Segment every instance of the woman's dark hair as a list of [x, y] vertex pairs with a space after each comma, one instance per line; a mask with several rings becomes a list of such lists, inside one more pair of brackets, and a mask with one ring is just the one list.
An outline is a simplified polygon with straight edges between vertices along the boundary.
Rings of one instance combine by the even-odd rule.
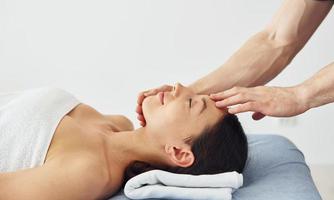
[[191, 145], [191, 149], [194, 155], [195, 160], [191, 166], [185, 168], [183, 167], [165, 167], [167, 168], [156, 167], [144, 162], [136, 161], [131, 164], [126, 168], [123, 185], [131, 178], [139, 174], [155, 169], [159, 169], [175, 173], [184, 174], [200, 175], [201, 174], [214, 174], [233, 171], [242, 172], [246, 163], [248, 152], [248, 147], [247, 138], [237, 117], [231, 114], [228, 114], [223, 117], [212, 127], [205, 128], [201, 135], [193, 140]]

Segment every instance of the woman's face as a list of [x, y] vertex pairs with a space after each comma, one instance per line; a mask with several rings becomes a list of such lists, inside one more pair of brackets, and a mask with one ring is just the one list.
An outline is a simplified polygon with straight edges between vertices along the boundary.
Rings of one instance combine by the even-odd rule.
[[222, 111], [216, 107], [214, 102], [206, 95], [198, 95], [193, 92], [189, 88], [185, 87], [180, 84], [176, 84], [172, 92], [157, 93], [159, 94], [145, 98], [142, 105], [144, 116], [146, 120], [146, 127], [150, 129], [151, 132], [165, 138], [183, 140], [189, 137], [196, 138], [203, 131], [205, 127], [213, 125], [226, 113], [226, 110]]

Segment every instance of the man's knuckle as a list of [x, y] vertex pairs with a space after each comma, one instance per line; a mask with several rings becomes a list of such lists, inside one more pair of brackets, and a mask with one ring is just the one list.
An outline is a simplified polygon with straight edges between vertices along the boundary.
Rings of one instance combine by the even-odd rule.
[[240, 99], [245, 99], [247, 96], [245, 92], [242, 92], [238, 95]]
[[225, 99], [219, 102], [220, 107], [222, 105], [229, 105], [230, 104], [230, 100], [229, 99]]
[[249, 104], [247, 103], [245, 104], [240, 105], [240, 107], [242, 110], [246, 110], [249, 109]]
[[238, 86], [234, 86], [232, 89], [232, 91], [237, 91], [241, 88]]
[[272, 106], [270, 101], [265, 101], [261, 103], [263, 104], [262, 105], [265, 107], [271, 107]]
[[249, 102], [249, 108], [256, 108], [257, 103], [255, 102]]

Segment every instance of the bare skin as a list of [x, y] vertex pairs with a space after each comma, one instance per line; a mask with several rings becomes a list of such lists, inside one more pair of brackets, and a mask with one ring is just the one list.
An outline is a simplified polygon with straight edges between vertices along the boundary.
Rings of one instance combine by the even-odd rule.
[[[285, 0], [268, 25], [263, 29], [248, 39], [242, 47], [238, 50], [221, 66], [212, 72], [193, 83], [189, 86], [195, 93], [208, 95], [213, 94], [211, 98], [217, 102], [216, 105], [219, 108], [225, 108], [229, 106], [236, 106], [228, 109], [228, 113], [235, 114], [248, 111], [254, 112], [253, 119], [257, 120], [263, 118], [264, 116], [287, 117], [301, 114], [309, 109], [329, 103], [334, 102], [334, 67], [333, 63], [325, 67], [309, 79], [298, 85], [289, 87], [274, 87], [262, 86], [277, 76], [293, 59], [304, 46], [323, 21], [333, 6], [333, 1], [295, 0]], [[141, 112], [141, 102], [146, 97], [160, 91], [168, 91], [171, 87], [165, 84], [164, 86], [145, 91], [139, 94], [137, 110], [139, 120], [141, 125], [145, 127], [145, 119]]]
[[117, 115], [103, 115], [88, 105], [80, 104], [62, 118], [55, 132], [43, 165], [38, 167], [6, 173], [0, 173], [0, 199], [18, 200], [23, 199], [76, 200], [106, 199], [118, 191], [123, 182], [123, 175], [126, 168], [132, 161], [142, 161], [156, 166], [189, 167], [196, 160], [186, 139], [197, 137], [205, 127], [215, 124], [225, 113], [216, 108], [213, 101], [206, 95], [197, 95], [187, 88], [177, 84], [173, 91], [146, 98], [143, 104], [143, 111], [148, 121], [147, 126], [134, 130], [131, 122], [123, 116]]
[[[44, 165], [40, 167], [13, 172], [0, 174], [1, 198], [8, 199], [102, 199], [111, 194], [116, 192], [120, 186], [123, 177], [120, 169], [114, 166], [109, 166], [105, 158], [105, 153], [103, 147], [105, 134], [116, 134], [120, 131], [126, 131], [133, 130], [133, 126], [131, 122], [123, 116], [117, 115], [103, 115], [88, 105], [80, 104], [62, 118], [56, 130], [47, 154]], [[15, 188], [15, 192], [10, 189], [12, 185], [21, 186]], [[111, 170], [115, 173], [109, 174]], [[39, 188], [37, 193], [36, 188]]]

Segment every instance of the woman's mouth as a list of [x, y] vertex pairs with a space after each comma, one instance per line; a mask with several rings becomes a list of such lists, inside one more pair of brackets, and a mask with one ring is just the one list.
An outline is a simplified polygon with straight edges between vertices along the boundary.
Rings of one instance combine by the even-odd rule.
[[159, 91], [158, 96], [162, 105], [164, 105], [164, 92], [160, 92]]

